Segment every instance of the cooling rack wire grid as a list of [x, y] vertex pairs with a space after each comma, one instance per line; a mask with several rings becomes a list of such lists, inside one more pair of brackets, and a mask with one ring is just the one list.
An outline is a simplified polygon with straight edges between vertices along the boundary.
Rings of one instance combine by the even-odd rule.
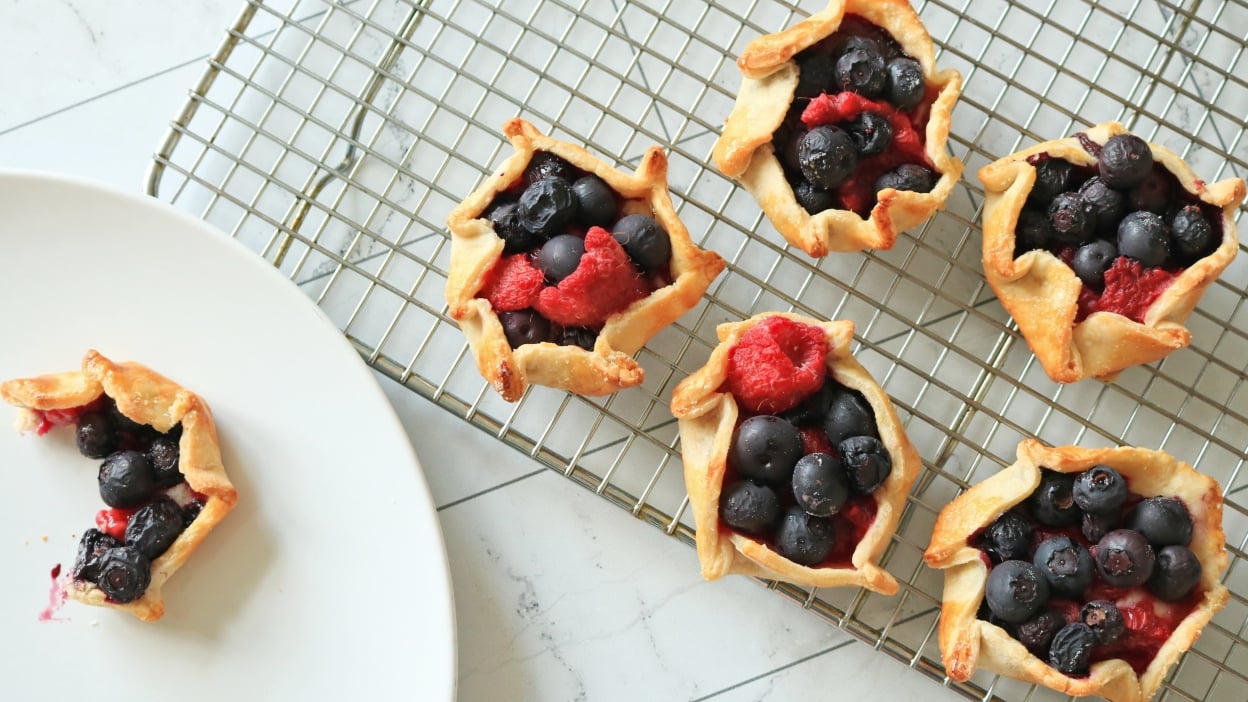
[[[1179, 152], [1206, 181], [1248, 175], [1248, 56], [1248, 0], [1040, 0], [915, 0], [943, 65], [959, 69], [966, 80], [949, 143], [968, 174], [940, 215], [901, 236], [892, 250], [812, 258], [786, 246], [749, 196], [710, 165], [710, 151], [740, 83], [735, 58], [750, 39], [782, 28], [825, 5], [823, 0], [354, 0], [250, 0], [211, 59], [151, 165], [147, 190], [227, 232], [279, 268], [321, 306], [374, 368], [673, 537], [692, 544], [676, 427], [667, 407], [673, 385], [707, 360], [717, 324], [776, 309], [856, 322], [856, 355], [891, 395], [925, 464], [884, 562], [903, 584], [899, 595], [769, 584], [775, 592], [971, 699], [1056, 700], [1065, 696], [982, 673], [963, 686], [945, 681], [935, 634], [943, 576], [921, 563], [935, 515], [957, 492], [1011, 463], [1018, 440], [1031, 435], [1053, 444], [1149, 446], [1184, 458], [1224, 486], [1232, 600], [1168, 677], [1160, 700], [1248, 700], [1248, 510], [1248, 382], [1248, 256], [1241, 255], [1207, 293], [1188, 322], [1194, 345], [1156, 364], [1127, 370], [1112, 385], [1090, 380], [1063, 387], [1049, 381], [984, 280], [980, 264], [981, 189], [972, 174], [988, 162], [1019, 148], [1111, 119]], [[449, 210], [511, 152], [500, 125], [515, 114], [628, 168], [654, 143], [669, 151], [672, 199], [698, 245], [721, 253], [729, 264], [701, 304], [637, 354], [647, 373], [643, 387], [591, 399], [534, 387], [514, 406], [500, 400], [478, 375], [463, 336], [446, 312], [443, 294], [450, 248], [444, 221]]]

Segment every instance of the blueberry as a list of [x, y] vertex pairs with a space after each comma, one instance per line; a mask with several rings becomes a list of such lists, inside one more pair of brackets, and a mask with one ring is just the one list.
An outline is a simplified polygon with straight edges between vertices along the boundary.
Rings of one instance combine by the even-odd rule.
[[1086, 540], [1090, 543], [1097, 543], [1109, 532], [1119, 527], [1119, 514], [1098, 514], [1085, 512], [1082, 516], [1081, 532]]
[[834, 395], [828, 403], [824, 423], [824, 427], [829, 439], [834, 446], [852, 436], [879, 436], [874, 410], [862, 394], [838, 383], [834, 388]]
[[1001, 628], [1012, 636], [1015, 636], [1015, 625], [1005, 621], [994, 614], [988, 606], [986, 602], [982, 601], [977, 611], [977, 618], [993, 625]]
[[597, 332], [589, 328], [577, 327], [564, 327], [560, 333], [557, 343], [562, 346], [576, 346], [586, 350], [592, 351], [595, 345], [597, 337]]
[[1073, 487], [1073, 498], [1078, 507], [1085, 512], [1100, 514], [1112, 513], [1119, 509], [1126, 500], [1128, 493], [1126, 481], [1118, 471], [1106, 465], [1097, 465], [1077, 475]]
[[797, 63], [799, 70], [799, 79], [795, 94], [799, 98], [814, 98], [826, 92], [835, 85], [836, 77], [836, 63], [831, 55], [823, 52], [813, 51], [804, 53], [798, 56]]
[[117, 449], [118, 443], [118, 437], [113, 430], [107, 412], [86, 412], [78, 417], [76, 428], [76, 445], [81, 454], [89, 458], [98, 459], [104, 458]]
[[1067, 676], [1083, 676], [1088, 674], [1092, 650], [1096, 644], [1096, 635], [1090, 627], [1080, 622], [1074, 622], [1063, 627], [1054, 636], [1050, 646], [1049, 664]]
[[797, 428], [782, 418], [770, 415], [758, 415], [747, 419], [739, 425], [729, 448], [727, 464], [740, 476], [771, 484], [780, 484], [790, 480], [794, 466], [803, 453], [803, 443]]
[[795, 407], [783, 413], [782, 416], [796, 426], [804, 426], [814, 424], [822, 425], [832, 403], [841, 392], [845, 392], [844, 387], [833, 378], [829, 376], [817, 391], [807, 397]]
[[846, 129], [854, 146], [862, 156], [876, 155], [885, 151], [892, 142], [893, 132], [891, 123], [885, 115], [871, 111], [864, 111], [853, 121], [847, 125]]
[[920, 104], [925, 96], [926, 88], [922, 68], [918, 61], [905, 57], [897, 57], [887, 62], [887, 100], [901, 110], [908, 110]]
[[775, 492], [770, 487], [747, 480], [742, 480], [731, 484], [724, 489], [720, 504], [720, 515], [726, 524], [739, 532], [756, 535], [762, 535], [773, 529], [780, 511], [780, 502]]
[[797, 201], [809, 214], [813, 215], [837, 207], [837, 198], [832, 191], [822, 189], [803, 179], [794, 188], [794, 196]]
[[163, 554], [184, 530], [184, 516], [180, 507], [169, 497], [161, 497], [143, 506], [131, 516], [125, 534], [126, 545], [137, 550], [149, 559], [154, 559]]
[[798, 154], [801, 135], [805, 133], [804, 129], [800, 130], [792, 130], [782, 125], [777, 129], [772, 142], [774, 151], [782, 166], [791, 179], [801, 176], [801, 168]]
[[1203, 569], [1196, 555], [1187, 546], [1171, 545], [1157, 550], [1154, 571], [1148, 582], [1149, 589], [1157, 598], [1167, 602], [1175, 602], [1185, 599], [1199, 583]]
[[791, 481], [793, 494], [798, 504], [808, 513], [815, 516], [828, 517], [838, 512], [849, 497], [849, 489], [844, 466], [837, 457], [824, 453], [811, 453], [800, 458], [795, 465]]
[[1163, 169], [1155, 167], [1149, 173], [1142, 182], [1130, 190], [1128, 197], [1131, 210], [1142, 210], [1160, 214], [1164, 213], [1168, 210], [1171, 200], [1171, 176]]
[[113, 431], [118, 434], [127, 434], [133, 437], [144, 437], [148, 435], [153, 431], [151, 427], [141, 424], [122, 413], [113, 400], [110, 398], [107, 410], [109, 417], [109, 421], [113, 428]]
[[1031, 563], [1023, 560], [1010, 560], [997, 565], [989, 572], [985, 588], [985, 600], [993, 613], [1008, 623], [1015, 624], [1027, 621], [1047, 603], [1050, 594], [1047, 581], [1037, 568]]
[[933, 171], [917, 164], [903, 164], [892, 170], [884, 173], [879, 177], [874, 185], [876, 192], [891, 188], [896, 190], [923, 193], [930, 192], [937, 182], [937, 176]]
[[518, 202], [504, 202], [490, 209], [487, 215], [493, 227], [494, 232], [504, 241], [504, 254], [509, 254], [526, 252], [540, 244], [541, 238], [523, 227], [520, 222]]
[[1082, 243], [1087, 240], [1094, 234], [1096, 225], [1096, 216], [1091, 206], [1077, 192], [1063, 192], [1054, 197], [1046, 211], [1055, 237], [1062, 242], [1072, 244]]
[[98, 475], [99, 488], [101, 499], [111, 507], [125, 508], [137, 506], [148, 499], [155, 487], [155, 475], [150, 463], [144, 454], [133, 450], [115, 452], [108, 456], [101, 465]]
[[799, 507], [793, 505], [783, 514], [775, 536], [776, 549], [778, 553], [793, 562], [807, 566], [816, 566], [823, 562], [831, 552], [835, 544], [835, 529], [830, 519], [809, 515]]
[[123, 546], [106, 550], [100, 555], [96, 583], [112, 602], [127, 603], [139, 598], [146, 590], [150, 582], [150, 560], [135, 549]]
[[1183, 502], [1173, 497], [1156, 496], [1147, 498], [1138, 503], [1128, 516], [1126, 522], [1127, 527], [1139, 532], [1153, 547], [1158, 548], [1171, 545], [1188, 545], [1192, 539], [1193, 524], [1191, 516]]
[[1113, 602], [1106, 600], [1094, 600], [1084, 604], [1079, 613], [1079, 620], [1091, 628], [1096, 637], [1096, 645], [1108, 645], [1117, 641], [1125, 634], [1126, 626], [1124, 618], [1120, 610]]
[[1195, 205], [1187, 205], [1176, 211], [1170, 220], [1170, 249], [1181, 257], [1193, 261], [1212, 253], [1216, 246], [1212, 227], [1201, 211], [1200, 207]]
[[1046, 539], [1037, 546], [1033, 559], [1034, 564], [1047, 579], [1052, 594], [1070, 598], [1079, 598], [1095, 576], [1095, 566], [1090, 552], [1083, 545], [1076, 542], [1067, 536], [1054, 536]]
[[572, 189], [578, 205], [578, 221], [585, 226], [607, 226], [616, 218], [618, 207], [615, 193], [600, 177], [593, 175], [587, 175], [573, 182]]
[[1032, 654], [1042, 659], [1047, 659], [1051, 643], [1056, 633], [1066, 625], [1064, 617], [1057, 610], [1047, 607], [1042, 609], [1033, 617], [1015, 627], [1014, 635]]
[[514, 349], [526, 344], [534, 344], [550, 341], [552, 329], [548, 320], [532, 309], [525, 309], [516, 311], [500, 312], [498, 316], [509, 345]]
[[853, 174], [857, 164], [857, 155], [851, 139], [847, 133], [835, 126], [823, 125], [806, 132], [798, 142], [798, 157], [800, 169], [804, 177], [815, 186], [829, 190], [840, 186]]
[[548, 178], [533, 183], [524, 190], [518, 201], [518, 219], [523, 228], [537, 236], [548, 238], [560, 233], [573, 221], [577, 214], [577, 200], [568, 181], [562, 178]]
[[1169, 257], [1169, 235], [1164, 222], [1159, 215], [1144, 211], [1137, 211], [1128, 214], [1119, 224], [1117, 237], [1119, 253], [1135, 260], [1145, 267], [1154, 267], [1163, 265]]
[[643, 214], [631, 214], [622, 218], [615, 224], [613, 235], [637, 267], [648, 274], [662, 269], [667, 266], [671, 256], [671, 242], [666, 232], [653, 217]]
[[1081, 197], [1091, 206], [1096, 216], [1096, 232], [1112, 236], [1115, 235], [1118, 223], [1127, 211], [1126, 197], [1123, 193], [1108, 186], [1103, 179], [1098, 176], [1094, 176], [1083, 183], [1078, 192]]
[[1110, 187], [1122, 190], [1128, 190], [1140, 184], [1152, 172], [1154, 161], [1150, 148], [1145, 140], [1133, 135], [1125, 134], [1112, 137], [1103, 145], [1098, 161], [1098, 170], [1101, 176]]
[[[885, 48], [874, 39], [858, 34], [844, 33], [836, 36], [831, 40], [829, 48], [831, 55], [838, 58], [851, 50], [861, 50], [871, 54], [885, 55]], [[889, 56], [895, 55], [897, 53], [889, 51]]]
[[83, 580], [94, 583], [98, 576], [99, 559], [104, 551], [123, 545], [119, 540], [94, 528], [85, 531], [80, 541], [77, 556], [72, 572], [72, 577], [76, 580]]
[[1072, 164], [1060, 158], [1046, 158], [1035, 165], [1036, 178], [1031, 191], [1028, 195], [1027, 204], [1038, 208], [1046, 208], [1053, 199], [1068, 190], [1072, 168]]
[[184, 481], [184, 477], [179, 468], [180, 452], [180, 424], [177, 432], [155, 437], [147, 451], [147, 457], [153, 469], [156, 487], [171, 487]]
[[859, 46], [848, 50], [836, 61], [836, 77], [838, 85], [842, 90], [851, 91], [870, 98], [880, 95], [887, 85], [888, 75], [884, 59], [878, 51], [866, 46]]
[[887, 479], [891, 472], [892, 466], [891, 456], [879, 439], [871, 436], [852, 436], [837, 444], [837, 450], [841, 457], [850, 487], [857, 494], [871, 494]]
[[1047, 526], [1058, 527], [1072, 526], [1080, 521], [1079, 510], [1073, 499], [1073, 488], [1074, 476], [1045, 469], [1042, 473], [1039, 485], [1026, 501], [1034, 520]]
[[1025, 209], [1020, 213], [1015, 232], [1015, 257], [1032, 250], [1047, 248], [1049, 242], [1055, 238], [1053, 230], [1045, 213], [1030, 209]]
[[204, 508], [204, 503], [196, 500], [187, 504], [183, 508], [184, 523], [188, 526], [197, 518]]
[[1148, 580], [1154, 568], [1155, 558], [1154, 551], [1143, 535], [1136, 531], [1128, 529], [1117, 529], [1106, 534], [1097, 544], [1094, 549], [1094, 556], [1099, 574], [1106, 583], [1114, 587], [1133, 587], [1142, 584]]
[[1082, 245], [1076, 250], [1072, 258], [1071, 267], [1077, 276], [1085, 286], [1099, 290], [1104, 287], [1106, 271], [1111, 267], [1118, 256], [1118, 251], [1112, 242], [1102, 239], [1097, 239]]
[[1004, 513], [985, 529], [981, 535], [979, 546], [990, 556], [994, 563], [1026, 558], [1031, 548], [1033, 530], [1029, 521], [1017, 513], [1012, 511]]
[[539, 181], [551, 178], [559, 178], [569, 182], [575, 181], [580, 173], [578, 169], [561, 157], [553, 153], [544, 151], [535, 151], [524, 173], [526, 185], [531, 185]]
[[536, 264], [551, 284], [556, 284], [576, 271], [585, 252], [585, 244], [583, 238], [569, 234], [560, 234], [549, 239], [542, 246], [536, 258]]

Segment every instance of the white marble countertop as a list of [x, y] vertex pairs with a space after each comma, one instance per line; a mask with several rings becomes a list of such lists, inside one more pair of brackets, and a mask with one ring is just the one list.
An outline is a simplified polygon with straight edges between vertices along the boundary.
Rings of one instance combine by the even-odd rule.
[[[835, 698], [954, 700], [963, 698], [850, 637], [750, 579], [734, 577], [710, 583], [701, 580], [693, 551], [379, 374], [421, 458], [436, 503], [446, 543], [457, 602], [459, 700], [807, 700]], [[0, 168], [35, 169], [79, 176], [139, 192], [152, 154], [242, 3], [238, 0], [107, 2], [103, 0], [0, 0]]]
[[[918, 693], [929, 699], [960, 698], [742, 577], [703, 583], [694, 552], [410, 392], [379, 376], [413, 439], [439, 509], [457, 600], [459, 700], [564, 700], [681, 699], [718, 701], [820, 699], [832, 684], [846, 699], [884, 693], [891, 700]], [[138, 193], [150, 156], [241, 4], [235, 0], [105, 2], [86, 0], [31, 3], [9, 0], [0, 11], [0, 86], [0, 166], [78, 175]]]

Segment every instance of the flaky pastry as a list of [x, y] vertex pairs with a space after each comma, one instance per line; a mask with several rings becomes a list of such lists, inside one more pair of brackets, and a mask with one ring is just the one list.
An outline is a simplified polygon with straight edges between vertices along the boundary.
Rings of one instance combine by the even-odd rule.
[[[931, 567], [945, 569], [945, 582], [939, 626], [939, 644], [947, 674], [956, 681], [965, 681], [979, 668], [1077, 696], [1099, 695], [1113, 702], [1138, 702], [1152, 698], [1170, 668], [1198, 637], [1217, 611], [1227, 603], [1230, 594], [1219, 578], [1228, 565], [1222, 521], [1223, 500], [1217, 482], [1163, 452], [1133, 447], [1090, 449], [1071, 446], [1049, 447], [1029, 438], [1019, 444], [1016, 463], [973, 486], [940, 511], [924, 558]], [[1100, 464], [1111, 466], [1126, 478], [1130, 492], [1142, 497], [1165, 496], [1180, 498], [1192, 516], [1193, 530], [1190, 546], [1202, 565], [1199, 603], [1179, 624], [1141, 675], [1119, 658], [1093, 663], [1087, 677], [1068, 677], [1030, 653], [1026, 647], [1000, 627], [978, 617], [988, 575], [982, 552], [970, 543], [974, 537], [1007, 511], [1025, 501], [1041, 481], [1041, 467], [1064, 473], [1078, 473]]]
[[144, 621], [155, 621], [163, 615], [166, 606], [160, 590], [237, 502], [237, 492], [227, 476], [222, 462], [215, 424], [209, 406], [198, 396], [137, 362], [113, 362], [93, 349], [85, 355], [80, 370], [0, 382], [0, 399], [21, 409], [16, 423], [20, 431], [34, 431], [60, 411], [72, 411], [89, 405], [105, 395], [115, 401], [118, 411], [130, 419], [164, 433], [182, 424], [178, 466], [191, 490], [206, 497], [202, 510], [163, 554], [151, 561], [151, 582], [141, 597], [126, 603], [112, 602], [95, 583], [71, 579], [66, 588], [69, 597], [87, 604], [125, 610]]
[[[739, 182], [753, 195], [773, 225], [788, 242], [816, 258], [834, 252], [892, 248], [899, 232], [923, 222], [944, 206], [962, 172], [963, 163], [946, 152], [952, 113], [961, 91], [961, 75], [954, 69], [937, 70], [932, 40], [907, 0], [831, 0], [826, 8], [780, 32], [759, 37], [749, 43], [737, 62], [743, 76], [737, 99], [712, 153], [717, 169]], [[935, 92], [924, 134], [924, 150], [940, 178], [930, 192], [924, 193], [887, 188], [877, 193], [877, 202], [866, 219], [851, 211], [832, 209], [812, 215], [797, 201], [771, 142], [794, 101], [800, 73], [794, 56], [836, 32], [846, 15], [857, 15], [883, 29], [896, 40], [904, 52], [921, 64], [929, 95]]]
[[[910, 488], [921, 467], [920, 457], [905, 433], [889, 397], [851, 353], [854, 325], [850, 320], [821, 322], [794, 314], [765, 313], [741, 322], [721, 324], [716, 329], [720, 341], [705, 365], [679, 383], [672, 394], [671, 411], [679, 421], [685, 481], [696, 525], [696, 544], [703, 577], [709, 581], [734, 573], [783, 581], [812, 587], [859, 586], [884, 594], [895, 594], [899, 587], [894, 577], [879, 565], [879, 559], [896, 528]], [[874, 412], [880, 437], [892, 460], [892, 473], [872, 495], [877, 507], [875, 518], [850, 556], [852, 567], [812, 568], [793, 562], [757, 540], [726, 528], [719, 516], [720, 499], [727, 468], [727, 457], [738, 417], [738, 404], [732, 395], [720, 389], [725, 383], [731, 349], [752, 326], [775, 315], [823, 329], [829, 347], [826, 361], [830, 376], [845, 386], [862, 394]]]
[[[506, 121], [502, 130], [516, 150], [491, 177], [450, 212], [447, 220], [452, 236], [451, 262], [446, 289], [449, 311], [467, 337], [479, 371], [506, 401], [517, 401], [529, 384], [545, 385], [587, 395], [604, 395], [641, 384], [645, 373], [632, 355], [657, 333], [692, 308], [725, 265], [721, 257], [697, 247], [673, 208], [666, 180], [667, 158], [657, 145], [646, 151], [636, 172], [630, 175], [614, 169], [579, 146], [547, 137], [519, 117]], [[495, 197], [520, 179], [533, 155], [539, 151], [554, 153], [578, 168], [599, 177], [623, 199], [625, 210], [652, 215], [667, 233], [671, 242], [671, 282], [609, 317], [598, 334], [592, 351], [546, 342], [512, 348], [489, 301], [479, 297], [485, 277], [501, 258], [504, 244], [484, 214]]]
[[1245, 197], [1245, 182], [1237, 177], [1210, 184], [1198, 179], [1183, 160], [1164, 146], [1149, 143], [1154, 161], [1175, 176], [1181, 187], [1204, 203], [1221, 209], [1222, 242], [1215, 250], [1181, 272], [1147, 309], [1141, 323], [1112, 312], [1096, 311], [1076, 323], [1081, 282], [1072, 269], [1049, 251], [1038, 249], [1015, 256], [1015, 231], [1022, 211], [1036, 180], [1036, 169], [1027, 158], [1043, 154], [1085, 167], [1096, 167], [1097, 159], [1080, 140], [1099, 146], [1114, 136], [1128, 133], [1120, 123], [1106, 122], [1072, 137], [1046, 141], [993, 162], [977, 173], [985, 191], [983, 226], [983, 265], [987, 281], [1018, 325], [1022, 335], [1050, 378], [1064, 384], [1090, 377], [1111, 381], [1126, 367], [1153, 362], [1191, 343], [1191, 334], [1183, 325], [1205, 290], [1232, 261], [1239, 248], [1233, 215]]

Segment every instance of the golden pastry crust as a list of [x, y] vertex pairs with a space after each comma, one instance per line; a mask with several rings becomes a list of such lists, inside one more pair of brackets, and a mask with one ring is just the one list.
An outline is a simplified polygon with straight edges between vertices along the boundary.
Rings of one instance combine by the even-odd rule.
[[[816, 257], [836, 252], [892, 248], [899, 232], [923, 222], [944, 206], [963, 170], [963, 163], [946, 152], [952, 113], [961, 91], [961, 75], [954, 69], [937, 70], [933, 45], [917, 14], [906, 0], [831, 0], [825, 9], [783, 31], [754, 39], [746, 48], [737, 63], [744, 76], [737, 99], [712, 153], [717, 169], [741, 183], [754, 196], [773, 225], [789, 243]], [[925, 130], [924, 149], [940, 178], [930, 193], [886, 189], [878, 193], [878, 201], [866, 220], [849, 210], [828, 210], [812, 216], [797, 202], [772, 145], [773, 134], [782, 123], [794, 99], [799, 70], [792, 57], [835, 32], [846, 14], [861, 16], [893, 36], [905, 52], [921, 64], [929, 92], [937, 91]]]
[[[896, 528], [909, 490], [921, 467], [921, 459], [906, 435], [889, 397], [850, 353], [854, 327], [851, 321], [821, 322], [795, 314], [765, 313], [737, 323], [722, 324], [716, 329], [720, 341], [703, 367], [680, 382], [673, 392], [671, 411], [679, 420], [685, 481], [696, 524], [696, 544], [703, 577], [710, 581], [731, 573], [768, 578], [812, 587], [859, 586], [884, 594], [895, 594], [899, 587], [895, 578], [877, 563]], [[727, 376], [729, 352], [749, 329], [772, 315], [823, 329], [829, 346], [827, 363], [830, 375], [845, 386], [861, 393], [875, 412], [880, 437], [894, 464], [890, 475], [874, 494], [878, 514], [851, 555], [852, 568], [811, 568], [793, 562], [747, 536], [721, 528], [718, 509], [727, 465], [727, 456], [738, 415], [737, 403], [729, 393], [719, 391]]]
[[[1230, 594], [1220, 579], [1228, 564], [1222, 521], [1223, 500], [1217, 482], [1163, 452], [1131, 447], [1089, 449], [1071, 446], [1047, 447], [1030, 438], [1019, 444], [1016, 462], [999, 473], [975, 485], [946, 506], [939, 514], [924, 558], [930, 566], [946, 570], [938, 637], [946, 672], [956, 681], [965, 681], [979, 668], [1077, 696], [1099, 695], [1113, 702], [1137, 702], [1152, 698], [1169, 669], [1192, 644], [1217, 611], [1227, 603]], [[1042, 467], [1065, 473], [1077, 473], [1099, 464], [1109, 465], [1126, 477], [1130, 491], [1143, 497], [1170, 496], [1181, 498], [1190, 511], [1195, 526], [1190, 546], [1204, 568], [1198, 588], [1204, 594], [1196, 607], [1179, 625], [1148, 667], [1140, 676], [1124, 660], [1112, 659], [1093, 664], [1088, 677], [1068, 677], [1042, 661], [1001, 628], [978, 618], [988, 572], [980, 551], [969, 543], [973, 536], [1011, 508], [1024, 501], [1039, 484]]]
[[[1155, 162], [1173, 174], [1188, 193], [1222, 210], [1223, 241], [1215, 251], [1183, 271], [1146, 311], [1142, 324], [1112, 312], [1094, 312], [1076, 324], [1081, 283], [1070, 267], [1045, 250], [1033, 250], [1014, 258], [1016, 224], [1035, 181], [1036, 168], [1026, 160], [1031, 156], [1045, 153], [1076, 165], [1095, 167], [1098, 159], [1083, 148], [1077, 136], [1047, 141], [995, 161], [980, 170], [978, 176], [986, 191], [983, 224], [983, 265], [987, 280], [1007, 311], [1014, 317], [1024, 338], [1051, 379], [1065, 384], [1089, 377], [1110, 381], [1126, 367], [1153, 362], [1190, 343], [1190, 332], [1182, 325], [1206, 289], [1221, 273], [1238, 253], [1238, 239], [1233, 216], [1245, 197], [1245, 181], [1236, 177], [1209, 185], [1197, 178], [1184, 161], [1164, 146], [1150, 144]], [[1110, 121], [1083, 132], [1089, 141], [1101, 145], [1114, 136], [1127, 133], [1123, 125]]]
[[200, 515], [181, 533], [167, 551], [151, 562], [151, 583], [141, 597], [129, 603], [113, 603], [94, 583], [70, 580], [67, 589], [68, 597], [85, 603], [127, 611], [144, 621], [155, 621], [163, 615], [166, 606], [160, 590], [237, 502], [237, 493], [222, 464], [217, 434], [210, 408], [201, 398], [141, 364], [130, 362], [114, 362], [92, 349], [84, 357], [81, 370], [0, 382], [0, 399], [19, 408], [18, 429], [31, 430], [38, 425], [43, 412], [83, 407], [106, 395], [114, 400], [120, 412], [134, 421], [148, 425], [163, 433], [181, 423], [179, 467], [191, 489], [207, 497]]
[[[466, 335], [479, 371], [505, 400], [517, 401], [529, 384], [545, 385], [587, 395], [603, 395], [641, 384], [645, 372], [631, 356], [658, 332], [695, 306], [713, 279], [722, 271], [725, 262], [717, 254], [697, 248], [672, 206], [666, 180], [667, 158], [657, 145], [646, 152], [635, 174], [630, 175], [616, 170], [578, 146], [550, 138], [519, 117], [506, 121], [502, 129], [516, 150], [489, 179], [450, 212], [447, 220], [452, 236], [451, 262], [446, 290], [449, 311]], [[669, 236], [672, 246], [670, 269], [674, 281], [608, 318], [599, 334], [593, 351], [550, 343], [526, 344], [513, 350], [506, 339], [500, 321], [487, 300], [477, 297], [486, 275], [502, 256], [504, 243], [483, 213], [496, 196], [521, 177], [534, 152], [552, 152], [584, 171], [597, 175], [623, 198], [627, 209], [653, 215]]]

